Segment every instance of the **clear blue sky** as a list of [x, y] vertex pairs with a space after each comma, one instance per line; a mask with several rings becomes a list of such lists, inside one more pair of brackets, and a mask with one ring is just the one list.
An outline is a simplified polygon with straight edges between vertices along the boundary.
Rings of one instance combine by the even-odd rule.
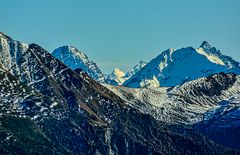
[[30, 43], [34, 42], [51, 51], [60, 46], [67, 45], [73, 45], [88, 55], [90, 59], [94, 61], [100, 66], [104, 73], [110, 73], [114, 67], [119, 67], [125, 71], [141, 60], [148, 61], [156, 56], [166, 49], [170, 48], [179, 48], [189, 46], [198, 47], [204, 39], [219, 49], [225, 54], [233, 57], [239, 61], [240, 59], [240, 0], [117, 0], [19, 0], [0, 0], [0, 31], [4, 32], [15, 39]]

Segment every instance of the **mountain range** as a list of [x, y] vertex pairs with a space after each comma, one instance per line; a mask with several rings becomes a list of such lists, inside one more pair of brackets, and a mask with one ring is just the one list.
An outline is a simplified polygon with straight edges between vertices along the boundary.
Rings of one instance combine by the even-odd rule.
[[126, 73], [125, 73], [118, 68], [117, 69], [116, 67], [110, 75], [104, 75], [99, 67], [92, 61], [87, 57], [87, 55], [72, 46], [64, 46], [56, 49], [51, 53], [52, 55], [73, 70], [80, 69], [82, 70], [86, 73], [92, 78], [96, 81], [100, 82], [101, 83], [106, 83], [114, 85], [121, 85], [133, 75], [137, 73], [140, 70], [146, 65], [146, 62], [142, 61], [141, 61], [134, 66], [131, 70]]
[[[228, 56], [223, 55], [220, 50], [218, 50], [207, 42], [204, 40], [200, 47], [196, 49], [189, 47], [176, 50], [177, 49], [169, 49], [163, 52], [155, 58], [148, 63], [141, 61], [132, 68], [129, 72], [125, 73], [116, 67], [110, 75], [103, 75], [101, 71], [93, 61], [89, 61], [87, 56], [75, 48], [66, 46], [65, 47], [61, 47], [55, 50], [52, 55], [64, 63], [73, 70], [80, 68], [95, 80], [99, 82], [114, 85], [123, 85], [129, 87], [136, 88], [145, 87], [149, 88], [152, 87], [167, 86], [167, 87], [179, 85], [185, 83], [183, 82], [194, 80], [201, 77], [205, 77], [215, 73], [223, 72], [226, 73], [233, 73], [240, 74], [240, 64], [232, 58]], [[191, 62], [191, 65], [188, 64]]]
[[[108, 76], [104, 76], [95, 63], [89, 60], [87, 56], [75, 48], [68, 46], [63, 46], [51, 53], [35, 43], [30, 44], [17, 41], [0, 32], [0, 139], [0, 154], [239, 154], [240, 146], [238, 142], [240, 136], [238, 132], [240, 128], [240, 90], [239, 63], [228, 57], [223, 55], [205, 42], [199, 49], [187, 48], [176, 50], [167, 50], [147, 64], [141, 63], [125, 74], [116, 68], [114, 74], [118, 77], [125, 78], [125, 81], [120, 81], [122, 86], [111, 85], [107, 82]], [[191, 72], [187, 75], [185, 74], [188, 67], [176, 73], [172, 70], [187, 66], [185, 59], [189, 62], [194, 59], [199, 65], [195, 67], [196, 72]], [[177, 73], [180, 75], [176, 80], [171, 80]], [[151, 82], [153, 75], [156, 82]], [[167, 75], [173, 77], [166, 79]]]
[[184, 48], [176, 50], [174, 49], [169, 49], [163, 52], [158, 56], [150, 61], [147, 65], [129, 79], [122, 84], [129, 87], [137, 88], [140, 87], [152, 87], [167, 86], [167, 87], [179, 85], [185, 83], [183, 82], [194, 80], [201, 77], [205, 77], [215, 73], [223, 72], [228, 73], [233, 73], [240, 74], [240, 64], [236, 61], [230, 57], [224, 55], [218, 50], [214, 47], [211, 46], [208, 42], [204, 41], [198, 49], [195, 49], [191, 47]]

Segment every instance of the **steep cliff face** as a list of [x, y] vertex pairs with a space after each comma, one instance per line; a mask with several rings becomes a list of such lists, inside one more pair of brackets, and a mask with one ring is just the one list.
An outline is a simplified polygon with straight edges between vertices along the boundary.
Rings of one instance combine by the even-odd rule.
[[12, 74], [16, 75], [20, 75], [20, 69], [18, 65], [20, 62], [22, 57], [27, 50], [29, 45], [28, 44], [17, 41], [14, 40], [2, 33], [0, 33], [0, 52], [1, 50], [0, 58], [0, 62], [2, 66], [3, 67], [7, 70], [11, 72]]

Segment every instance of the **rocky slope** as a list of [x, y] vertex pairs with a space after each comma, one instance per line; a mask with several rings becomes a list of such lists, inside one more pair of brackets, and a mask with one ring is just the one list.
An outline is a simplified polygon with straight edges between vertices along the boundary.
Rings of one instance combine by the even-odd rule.
[[156, 119], [169, 124], [175, 124], [187, 126], [190, 126], [203, 133], [209, 135], [211, 139], [218, 143], [231, 147], [235, 149], [240, 149], [239, 143], [236, 143], [240, 137], [237, 131], [240, 125], [240, 112], [239, 114], [240, 106], [239, 102], [240, 96], [240, 77], [234, 74], [228, 74], [220, 73], [204, 78], [200, 78], [196, 80], [188, 82], [182, 85], [174, 87], [175, 88], [164, 87], [152, 89], [138, 88], [129, 88], [121, 86], [117, 87], [106, 85], [106, 86], [120, 96], [123, 99], [132, 107], [141, 111], [142, 113], [149, 114]]
[[104, 154], [201, 154], [233, 154], [235, 151], [216, 144], [201, 134], [190, 128], [166, 123], [155, 119], [150, 115], [142, 113], [139, 109], [134, 108], [125, 101], [106, 88], [96, 82], [81, 70], [73, 71], [41, 47], [35, 44], [29, 44], [27, 48], [23, 48], [22, 43], [14, 40], [1, 33], [0, 56], [0, 72], [1, 88], [0, 95], [1, 123], [0, 132], [1, 136], [0, 149], [1, 154]]

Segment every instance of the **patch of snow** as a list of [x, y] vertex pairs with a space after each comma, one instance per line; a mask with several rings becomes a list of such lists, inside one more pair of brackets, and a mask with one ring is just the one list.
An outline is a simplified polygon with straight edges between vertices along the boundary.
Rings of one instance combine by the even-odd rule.
[[57, 102], [53, 102], [50, 106], [50, 108], [52, 108], [58, 105], [58, 103]]

